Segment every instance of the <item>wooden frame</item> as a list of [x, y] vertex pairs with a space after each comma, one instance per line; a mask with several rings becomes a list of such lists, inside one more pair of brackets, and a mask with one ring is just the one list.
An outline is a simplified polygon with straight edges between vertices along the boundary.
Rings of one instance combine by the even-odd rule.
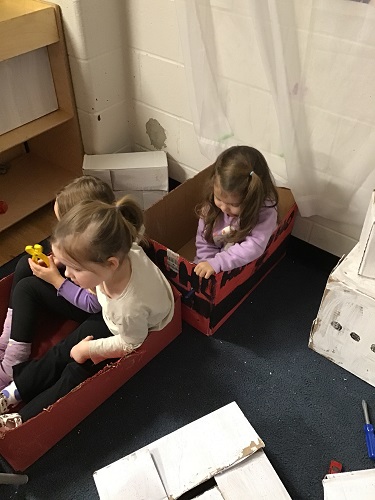
[[[0, 135], [0, 163], [6, 164], [6, 173], [0, 176], [0, 200], [4, 200], [8, 206], [7, 212], [0, 215], [0, 232], [4, 231], [1, 240], [18, 223], [31, 214], [50, 203], [59, 189], [82, 173], [83, 150], [81, 136], [77, 117], [68, 61], [66, 50], [59, 6], [38, 0], [24, 0], [18, 3], [11, 0], [0, 0], [0, 63], [15, 56], [43, 47], [47, 49], [59, 109], [26, 124]], [[50, 235], [47, 228], [45, 236]], [[32, 241], [23, 244], [37, 243]], [[24, 250], [20, 247], [18, 253]]]

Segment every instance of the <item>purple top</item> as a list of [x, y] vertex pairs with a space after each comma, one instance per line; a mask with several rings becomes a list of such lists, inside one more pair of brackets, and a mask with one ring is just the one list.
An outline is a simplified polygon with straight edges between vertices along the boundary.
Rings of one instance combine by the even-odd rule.
[[277, 225], [277, 212], [276, 207], [272, 207], [273, 202], [267, 201], [265, 206], [261, 209], [259, 214], [258, 223], [247, 237], [241, 242], [233, 244], [226, 244], [224, 235], [228, 233], [228, 227], [235, 228], [238, 223], [238, 219], [229, 216], [223, 213], [219, 215], [215, 223], [214, 230], [214, 239], [215, 243], [208, 243], [203, 236], [204, 226], [204, 220], [200, 218], [197, 231], [196, 240], [196, 256], [193, 262], [207, 261], [217, 273], [223, 271], [228, 271], [247, 264], [261, 256], [265, 250], [268, 242]]
[[65, 278], [65, 280], [57, 291], [57, 295], [62, 297], [72, 304], [81, 309], [89, 313], [96, 313], [102, 310], [96, 295], [92, 293], [87, 290], [80, 287], [69, 280]]

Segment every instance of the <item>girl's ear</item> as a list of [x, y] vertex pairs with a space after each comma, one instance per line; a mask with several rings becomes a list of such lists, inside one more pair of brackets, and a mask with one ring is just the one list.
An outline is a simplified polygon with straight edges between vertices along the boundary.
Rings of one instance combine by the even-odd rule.
[[114, 271], [118, 268], [120, 263], [118, 258], [116, 257], [109, 257], [107, 260], [107, 264], [109, 268], [113, 271]]

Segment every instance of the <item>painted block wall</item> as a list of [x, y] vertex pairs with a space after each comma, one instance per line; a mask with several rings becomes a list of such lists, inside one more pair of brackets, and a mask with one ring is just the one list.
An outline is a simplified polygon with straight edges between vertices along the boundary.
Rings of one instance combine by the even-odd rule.
[[[92, 154], [161, 149], [168, 153], [171, 177], [181, 182], [207, 166], [209, 162], [200, 152], [192, 122], [174, 0], [56, 0], [61, 8], [85, 153]], [[227, 12], [220, 8], [220, 1], [216, 1], [217, 8], [214, 12], [214, 21], [221, 33], [218, 60], [222, 72], [228, 79], [230, 113], [237, 118], [235, 135], [248, 144], [247, 137], [253, 137], [253, 144], [264, 153], [275, 176], [285, 178], [285, 163], [277, 152], [282, 150], [276, 116], [265, 73], [254, 42], [252, 52], [240, 53], [234, 35], [225, 29]], [[318, 217], [306, 218], [298, 217], [293, 233], [297, 237], [338, 256], [348, 253], [358, 241], [361, 227], [337, 223]], [[323, 113], [324, 135], [329, 141], [329, 127], [337, 127], [337, 122]], [[252, 58], [253, 64], [251, 73], [241, 61], [245, 58]], [[251, 105], [243, 106], [242, 93], [252, 96]], [[303, 4], [298, 2], [300, 23], [304, 22]]]
[[123, 0], [57, 0], [53, 2], [60, 6], [78, 114], [85, 154], [99, 154], [131, 151], [130, 129], [131, 115], [131, 95], [128, 85], [129, 74], [125, 48], [128, 44], [121, 14]]

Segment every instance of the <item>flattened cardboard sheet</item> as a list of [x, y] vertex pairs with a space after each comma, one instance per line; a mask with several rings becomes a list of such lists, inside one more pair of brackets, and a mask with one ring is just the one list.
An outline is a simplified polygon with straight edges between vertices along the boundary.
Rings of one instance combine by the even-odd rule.
[[374, 500], [375, 496], [375, 469], [369, 469], [367, 470], [363, 470], [326, 475], [322, 482], [324, 491], [324, 500]]
[[236, 465], [215, 476], [216, 482], [221, 493], [226, 500], [253, 499], [266, 499], [291, 500], [291, 498], [273, 467], [262, 449], [255, 453]]
[[145, 481], [149, 474], [154, 477], [154, 468], [144, 469], [144, 474], [140, 476], [139, 490], [131, 482], [132, 490], [128, 489], [129, 484], [125, 472], [130, 460], [134, 461], [134, 457], [143, 461], [145, 452], [149, 453], [161, 480], [168, 499], [176, 499], [200, 484], [236, 463], [251, 455], [264, 446], [263, 442], [235, 402], [233, 402], [171, 433], [143, 448], [95, 472], [94, 478], [101, 500], [115, 500], [125, 498], [129, 500], [135, 500], [141, 498], [137, 493], [144, 487], [140, 484]]

